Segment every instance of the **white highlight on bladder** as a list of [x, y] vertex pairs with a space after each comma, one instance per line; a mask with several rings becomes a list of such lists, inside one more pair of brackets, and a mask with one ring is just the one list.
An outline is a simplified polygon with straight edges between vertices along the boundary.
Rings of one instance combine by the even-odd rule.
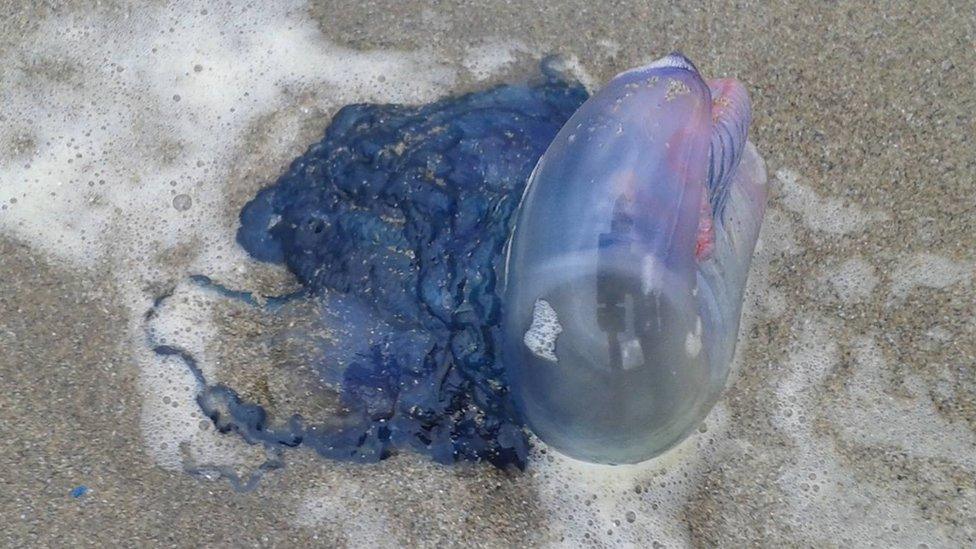
[[701, 333], [702, 329], [701, 324], [701, 318], [697, 316], [694, 331], [691, 331], [686, 335], [685, 346], [686, 353], [691, 357], [696, 357], [700, 352], [702, 346], [701, 337]]
[[557, 313], [549, 303], [541, 298], [534, 303], [532, 323], [522, 339], [531, 352], [540, 358], [553, 362], [559, 362], [555, 352], [556, 341], [563, 328], [559, 322]]
[[652, 291], [660, 291], [663, 286], [663, 269], [653, 255], [647, 254], [643, 259], [641, 263], [641, 290], [644, 295], [650, 295]]

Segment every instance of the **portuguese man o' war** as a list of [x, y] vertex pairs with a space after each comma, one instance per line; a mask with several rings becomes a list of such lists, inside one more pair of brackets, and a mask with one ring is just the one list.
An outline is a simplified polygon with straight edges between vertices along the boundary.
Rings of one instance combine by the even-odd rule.
[[541, 82], [502, 86], [420, 106], [361, 104], [340, 109], [325, 132], [275, 183], [259, 192], [241, 211], [237, 241], [256, 260], [284, 264], [303, 286], [299, 293], [268, 299], [225, 288], [204, 276], [192, 277], [193, 283], [271, 314], [281, 314], [294, 302], [313, 303], [315, 327], [331, 334], [312, 364], [322, 383], [334, 389], [342, 405], [339, 417], [278, 417], [223, 383], [211, 383], [188, 351], [155, 337], [152, 323], [168, 298], [162, 295], [148, 315], [150, 341], [159, 355], [182, 359], [198, 382], [197, 404], [221, 432], [234, 432], [275, 452], [302, 445], [332, 459], [373, 462], [406, 450], [422, 453], [439, 462], [475, 461], [524, 468], [528, 454], [527, 424], [543, 440], [566, 454], [591, 461], [618, 463], [643, 460], [678, 442], [707, 413], [724, 384], [736, 335], [742, 290], [762, 214], [765, 177], [761, 159], [746, 138], [749, 108], [743, 87], [733, 81], [704, 82], [685, 58], [673, 55], [649, 66], [622, 74], [589, 100], [584, 88], [544, 62]]
[[[528, 454], [527, 434], [512, 406], [501, 360], [501, 301], [498, 282], [512, 218], [531, 170], [564, 123], [587, 97], [586, 89], [557, 70], [555, 61], [546, 60], [540, 81], [494, 88], [419, 106], [360, 104], [343, 107], [334, 116], [321, 141], [310, 146], [274, 184], [260, 191], [241, 211], [237, 242], [257, 260], [284, 264], [304, 287], [300, 294], [271, 300], [227, 289], [203, 276], [194, 277], [192, 283], [274, 314], [284, 314], [292, 299], [312, 303], [321, 312], [309, 332], [327, 332], [332, 338], [312, 364], [324, 385], [334, 389], [342, 403], [341, 417], [276, 417], [267, 409], [242, 397], [234, 388], [206, 379], [194, 356], [149, 332], [156, 354], [182, 359], [198, 381], [197, 404], [221, 432], [237, 432], [248, 441], [275, 449], [304, 446], [332, 459], [371, 462], [411, 449], [440, 462], [485, 461], [500, 467], [524, 467]], [[165, 296], [148, 316], [151, 320], [168, 305]]]
[[507, 345], [504, 357], [515, 402], [531, 429], [544, 441], [572, 457], [599, 463], [636, 463], [652, 457], [679, 443], [702, 421], [719, 396], [728, 375], [737, 335], [743, 290], [765, 205], [765, 168], [747, 136], [751, 108], [744, 87], [732, 79], [704, 81], [690, 61], [674, 53], [647, 66], [620, 74], [576, 111], [541, 158], [529, 182], [517, 218], [507, 260], [504, 325]]

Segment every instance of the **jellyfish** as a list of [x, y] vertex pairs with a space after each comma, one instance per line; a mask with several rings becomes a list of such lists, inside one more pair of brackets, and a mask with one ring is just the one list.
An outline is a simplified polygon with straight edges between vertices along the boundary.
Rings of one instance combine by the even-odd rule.
[[504, 299], [505, 362], [513, 399], [522, 418], [539, 438], [566, 455], [586, 461], [613, 464], [642, 462], [672, 448], [700, 424], [719, 397], [728, 376], [737, 336], [745, 282], [765, 205], [765, 167], [754, 146], [746, 140], [751, 108], [744, 86], [733, 79], [704, 80], [689, 59], [677, 53], [618, 75], [573, 114], [539, 160], [521, 200], [507, 252]]
[[158, 297], [146, 317], [148, 341], [158, 355], [182, 361], [197, 380], [196, 403], [217, 429], [274, 450], [273, 469], [284, 450], [302, 445], [332, 459], [372, 463], [409, 450], [439, 462], [484, 461], [499, 467], [526, 467], [530, 432], [566, 455], [595, 462], [622, 463], [648, 459], [676, 443], [700, 422], [720, 393], [729, 370], [748, 264], [762, 215], [765, 177], [761, 159], [746, 137], [750, 111], [744, 88], [732, 79], [705, 83], [690, 62], [676, 53], [643, 68], [623, 73], [592, 97], [550, 58], [542, 63], [542, 77], [529, 83], [504, 85], [419, 106], [358, 104], [339, 109], [321, 138], [242, 208], [236, 242], [257, 261], [282, 264], [302, 287], [288, 296], [255, 296], [198, 273], [177, 289], [191, 287], [288, 319], [289, 339], [307, 333], [329, 333], [327, 340], [316, 340], [307, 359], [316, 378], [302, 387], [326, 387], [338, 397], [333, 416], [314, 417], [263, 408], [228, 385], [206, 377], [198, 359], [174, 341], [160, 337], [154, 323], [167, 314], [172, 292]]

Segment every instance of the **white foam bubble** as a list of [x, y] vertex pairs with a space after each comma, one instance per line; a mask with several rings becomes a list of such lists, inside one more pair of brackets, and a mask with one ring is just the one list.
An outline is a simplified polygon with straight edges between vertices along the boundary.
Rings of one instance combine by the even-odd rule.
[[553, 362], [559, 362], [555, 352], [555, 348], [558, 336], [563, 330], [556, 312], [548, 302], [540, 298], [534, 303], [533, 312], [533, 318], [530, 326], [523, 336], [524, 343], [532, 353], [541, 358]]
[[783, 502], [800, 539], [815, 545], [824, 540], [846, 540], [847, 545], [862, 546], [878, 543], [886, 545], [948, 544], [943, 532], [918, 513], [917, 508], [898, 494], [895, 487], [882, 483], [865, 482], [843, 459], [834, 439], [816, 427], [818, 418], [824, 413], [832, 420], [831, 424], [856, 443], [885, 443], [900, 442], [913, 446], [919, 444], [906, 438], [912, 436], [893, 409], [878, 414], [878, 406], [890, 404], [870, 400], [882, 398], [880, 367], [877, 348], [869, 339], [858, 339], [860, 372], [855, 375], [856, 393], [863, 395], [846, 402], [844, 410], [831, 410], [818, 399], [827, 392], [825, 386], [831, 373], [841, 367], [841, 355], [838, 343], [842, 330], [838, 323], [815, 315], [799, 318], [785, 367], [789, 370], [776, 392], [781, 412], [773, 417], [774, 423], [796, 445], [791, 463], [777, 479], [787, 500]]
[[[282, 3], [250, 9], [211, 7], [207, 17], [196, 16], [206, 4], [140, 8], [123, 21], [107, 21], [97, 16], [72, 15], [43, 21], [39, 35], [45, 36], [28, 55], [35, 64], [57, 59], [72, 86], [59, 85], [33, 72], [15, 72], [5, 84], [9, 91], [2, 110], [8, 120], [24, 120], [24, 127], [7, 126], [7, 132], [28, 131], [37, 147], [30, 156], [0, 171], [0, 202], [9, 203], [0, 227], [60, 255], [84, 261], [127, 247], [134, 248], [153, 243], [172, 245], [195, 234], [226, 234], [213, 210], [222, 197], [220, 186], [213, 184], [228, 172], [243, 131], [260, 115], [290, 102], [299, 93], [315, 93], [314, 103], [325, 110], [351, 101], [415, 102], [429, 100], [454, 81], [456, 71], [431, 61], [427, 54], [407, 52], [358, 52], [325, 43], [313, 23], [297, 16], [297, 4]], [[203, 207], [178, 212], [168, 206], [181, 194]], [[8, 58], [5, 65], [21, 65]]]
[[[542, 442], [534, 440], [532, 483], [546, 511], [550, 530], [559, 533], [561, 539], [553, 540], [555, 545], [561, 547], [576, 547], [589, 543], [616, 547], [687, 546], [690, 542], [690, 535], [682, 519], [686, 503], [695, 486], [694, 480], [700, 470], [715, 454], [718, 446], [712, 433], [725, 430], [728, 415], [723, 405], [719, 403], [708, 417], [708, 432], [696, 434], [662, 456], [637, 465], [609, 466], [581, 462], [546, 449]], [[734, 440], [725, 443], [735, 445]]]
[[829, 414], [846, 438], [862, 443], [900, 448], [910, 456], [950, 461], [971, 470], [976, 470], [976, 434], [962, 422], [951, 422], [938, 411], [929, 394], [928, 384], [916, 375], [909, 375], [901, 386], [907, 389], [907, 394], [900, 394], [893, 390], [895, 381], [889, 361], [885, 359], [875, 334], [855, 337], [852, 342], [854, 350], [854, 369], [845, 386], [847, 398], [841, 400], [839, 407], [828, 409]]
[[969, 263], [957, 262], [945, 257], [929, 253], [921, 253], [901, 260], [891, 273], [891, 300], [896, 302], [903, 300], [916, 288], [921, 287], [939, 289], [958, 284], [969, 284], [976, 275], [976, 265]]
[[377, 510], [374, 504], [361, 488], [359, 481], [350, 479], [338, 485], [309, 490], [303, 497], [295, 515], [296, 526], [312, 529], [320, 528], [327, 525], [340, 528], [349, 547], [397, 548], [401, 546], [391, 534], [392, 529], [385, 515]]
[[886, 220], [890, 217], [886, 213], [878, 211], [867, 211], [856, 204], [848, 204], [836, 197], [823, 197], [811, 188], [803, 184], [798, 173], [787, 168], [776, 171], [776, 178], [782, 193], [782, 203], [788, 209], [800, 215], [804, 223], [809, 229], [834, 235], [842, 235], [858, 232], [877, 222]]
[[843, 262], [828, 269], [819, 279], [820, 283], [828, 285], [838, 300], [844, 303], [857, 303], [862, 302], [871, 296], [879, 282], [879, 277], [874, 267], [860, 256], [847, 259]]
[[468, 48], [462, 64], [477, 80], [484, 80], [506, 68], [516, 61], [517, 54], [529, 52], [528, 48], [521, 42], [508, 39], [498, 39]]
[[795, 228], [785, 212], [770, 206], [766, 211], [754, 252], [744, 295], [743, 328], [740, 332], [745, 332], [745, 319], [749, 318], [745, 311], [750, 306], [755, 305], [755, 310], [769, 317], [779, 317], [787, 311], [787, 301], [784, 292], [770, 283], [770, 266], [772, 261], [778, 257], [795, 255], [801, 250], [794, 237]]

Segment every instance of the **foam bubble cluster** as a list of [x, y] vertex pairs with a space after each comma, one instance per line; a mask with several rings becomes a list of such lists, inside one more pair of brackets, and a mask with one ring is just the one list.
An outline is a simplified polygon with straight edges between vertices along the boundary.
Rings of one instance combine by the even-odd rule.
[[532, 323], [523, 338], [523, 342], [536, 356], [554, 362], [558, 361], [555, 351], [556, 341], [563, 329], [559, 322], [558, 315], [551, 305], [545, 300], [539, 299], [534, 304]]

